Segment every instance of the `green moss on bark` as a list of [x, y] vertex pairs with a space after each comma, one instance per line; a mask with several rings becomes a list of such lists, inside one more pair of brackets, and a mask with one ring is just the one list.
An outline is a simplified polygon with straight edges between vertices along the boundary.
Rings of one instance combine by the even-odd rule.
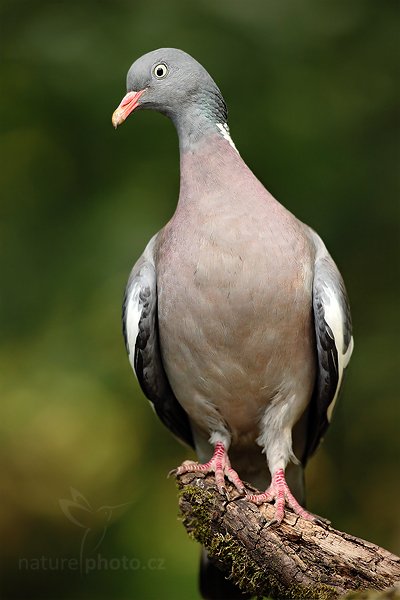
[[215, 525], [213, 514], [216, 513], [220, 514], [220, 507], [216, 511], [215, 495], [194, 485], [187, 485], [179, 490], [179, 500], [191, 504], [190, 517], [186, 514], [181, 515], [184, 524], [191, 537], [205, 546], [210, 557], [214, 559], [231, 580], [243, 591], [250, 593], [260, 598], [265, 595], [280, 599], [319, 600], [327, 600], [338, 597], [337, 593], [333, 588], [322, 583], [308, 588], [294, 584], [289, 590], [281, 585], [274, 575], [265, 571], [249, 555], [248, 551], [231, 534], [218, 532]]

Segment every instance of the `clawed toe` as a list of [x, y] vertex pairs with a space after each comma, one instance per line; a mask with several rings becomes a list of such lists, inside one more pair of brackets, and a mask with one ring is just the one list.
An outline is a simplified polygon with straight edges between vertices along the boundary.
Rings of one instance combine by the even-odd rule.
[[322, 526], [322, 527], [326, 527], [331, 525], [331, 521], [328, 519], [321, 517], [317, 515], [313, 515], [314, 519], [314, 522]]
[[215, 480], [217, 488], [220, 494], [228, 498], [227, 491], [225, 485], [225, 477], [233, 484], [238, 492], [241, 496], [245, 496], [245, 487], [238, 474], [231, 466], [227, 453], [223, 444], [219, 441], [215, 446], [215, 450], [212, 458], [208, 462], [203, 464], [192, 461], [186, 461], [180, 466], [170, 471], [169, 475], [181, 475], [185, 473], [209, 473], [211, 472], [215, 474]]
[[219, 493], [227, 499], [229, 499], [225, 483], [225, 478], [229, 480], [234, 486], [238, 492], [239, 496], [252, 503], [258, 505], [271, 502], [275, 502], [275, 511], [274, 518], [267, 523], [265, 527], [272, 527], [279, 526], [283, 521], [285, 514], [285, 505], [292, 509], [294, 513], [306, 520], [320, 524], [324, 526], [329, 525], [329, 522], [306, 511], [298, 502], [295, 498], [287, 485], [283, 469], [278, 469], [274, 474], [272, 478], [271, 484], [265, 492], [258, 494], [251, 494], [247, 493], [244, 485], [237, 473], [231, 466], [224, 444], [217, 442], [213, 456], [208, 462], [203, 464], [192, 461], [186, 461], [180, 466], [170, 471], [169, 476], [174, 475], [181, 475], [185, 473], [192, 473], [199, 474], [214, 473], [215, 477], [215, 482]]
[[265, 528], [272, 528], [280, 525], [281, 523], [282, 522], [275, 518], [273, 519], [272, 519], [265, 524]]
[[316, 517], [307, 511], [300, 505], [291, 492], [286, 482], [283, 469], [278, 469], [273, 475], [270, 487], [263, 494], [247, 495], [246, 498], [248, 501], [258, 505], [269, 502], [275, 501], [275, 516], [266, 526], [268, 527], [280, 525], [283, 520], [285, 512], [285, 505], [289, 506], [296, 514], [306, 520], [315, 522], [319, 521]]

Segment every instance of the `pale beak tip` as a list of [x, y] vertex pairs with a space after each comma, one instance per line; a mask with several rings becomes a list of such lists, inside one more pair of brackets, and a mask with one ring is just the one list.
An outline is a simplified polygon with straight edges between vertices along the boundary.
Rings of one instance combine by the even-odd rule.
[[116, 109], [113, 114], [112, 117], [112, 124], [115, 129], [117, 129], [117, 128], [124, 120], [121, 115], [119, 110], [117, 109]]
[[146, 90], [146, 88], [138, 91], [131, 91], [126, 94], [122, 100], [120, 104], [114, 112], [112, 116], [112, 123], [115, 129], [122, 124], [131, 113], [138, 107], [139, 103], [139, 99]]

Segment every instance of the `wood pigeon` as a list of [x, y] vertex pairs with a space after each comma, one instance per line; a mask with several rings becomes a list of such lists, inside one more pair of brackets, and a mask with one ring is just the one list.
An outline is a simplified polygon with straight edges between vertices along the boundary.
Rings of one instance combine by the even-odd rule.
[[[312, 520], [316, 517], [304, 509], [303, 469], [329, 425], [332, 413], [353, 348], [350, 309], [342, 277], [318, 234], [282, 206], [264, 187], [241, 158], [231, 138], [227, 122], [227, 109], [221, 92], [207, 71], [185, 51], [164, 47], [140, 57], [128, 70], [127, 92], [111, 119], [116, 128], [135, 110], [152, 109], [170, 118], [178, 131], [180, 153], [180, 189], [177, 207], [171, 219], [150, 241], [130, 273], [123, 306], [123, 328], [129, 359], [145, 395], [152, 403], [158, 416], [174, 435], [195, 449], [200, 462], [185, 461], [176, 473], [213, 472], [218, 490], [224, 494], [226, 478], [252, 503], [275, 502], [275, 524], [281, 523], [287, 505], [304, 519]], [[213, 581], [213, 565], [204, 558], [201, 579], [204, 598], [234, 597], [233, 586], [226, 592]], [[255, 494], [246, 491], [244, 480], [265, 491]]]

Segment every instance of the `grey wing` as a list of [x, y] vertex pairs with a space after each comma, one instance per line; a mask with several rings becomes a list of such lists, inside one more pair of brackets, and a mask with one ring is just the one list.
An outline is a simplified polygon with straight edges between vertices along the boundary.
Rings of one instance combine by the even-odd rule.
[[162, 422], [169, 428], [172, 433], [190, 446], [194, 447], [192, 432], [188, 416], [176, 398], [168, 381], [162, 361], [159, 343], [157, 308], [157, 286], [153, 252], [156, 236], [154, 236], [147, 246], [143, 254], [133, 268], [126, 288], [123, 306], [123, 333], [130, 362], [144, 393], [154, 406], [155, 411]]
[[319, 237], [313, 232], [317, 250], [315, 264], [313, 288], [313, 309], [316, 337], [317, 359], [317, 374], [315, 386], [309, 409], [309, 420], [306, 453], [307, 458], [311, 456], [318, 446], [319, 442], [329, 426], [332, 414], [343, 380], [344, 371], [348, 364], [353, 350], [352, 324], [349, 303], [343, 280], [336, 266]]

